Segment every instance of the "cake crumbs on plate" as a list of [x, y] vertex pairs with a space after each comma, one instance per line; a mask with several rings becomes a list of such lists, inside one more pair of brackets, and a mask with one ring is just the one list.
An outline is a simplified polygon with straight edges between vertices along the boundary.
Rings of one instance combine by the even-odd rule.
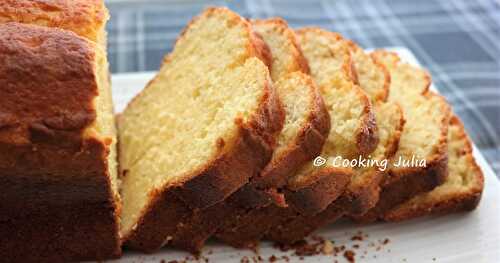
[[369, 236], [364, 234], [363, 233], [362, 231], [358, 231], [356, 234], [351, 237], [351, 240], [354, 241], [362, 241]]
[[353, 263], [355, 262], [355, 256], [356, 254], [351, 250], [346, 250], [343, 255], [348, 261], [348, 262]]
[[[292, 259], [289, 258], [290, 255], [296, 256], [296, 259], [303, 260], [307, 257], [312, 256], [317, 256], [321, 255], [333, 257], [334, 262], [338, 262], [338, 257], [342, 257], [350, 263], [354, 263], [357, 257], [364, 259], [367, 257], [369, 250], [391, 252], [391, 249], [385, 249], [384, 246], [390, 243], [390, 238], [380, 239], [374, 241], [368, 240], [368, 235], [359, 230], [354, 235], [350, 236], [350, 240], [360, 242], [353, 242], [341, 245], [332, 240], [330, 240], [318, 235], [314, 235], [308, 238], [292, 244], [286, 244], [274, 243], [273, 247], [283, 252], [287, 252], [292, 253], [287, 255], [272, 255], [264, 259], [258, 252], [256, 248], [251, 250], [256, 254], [252, 256], [244, 256], [239, 259], [241, 263], [275, 262], [288, 262]], [[168, 263], [178, 263], [191, 262], [194, 260], [197, 262], [209, 262], [210, 259], [201, 255], [194, 256], [189, 256], [179, 261], [169, 261]], [[205, 255], [212, 255], [214, 252], [210, 249]], [[167, 263], [165, 260], [163, 260], [159, 263]], [[377, 255], [373, 255], [373, 258], [377, 258]], [[353, 250], [358, 250], [356, 254]]]

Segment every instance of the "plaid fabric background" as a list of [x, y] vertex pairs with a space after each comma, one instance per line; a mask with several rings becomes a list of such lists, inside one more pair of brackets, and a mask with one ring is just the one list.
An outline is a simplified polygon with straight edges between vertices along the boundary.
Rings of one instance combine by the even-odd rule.
[[450, 0], [434, 1], [397, 0], [329, 1], [325, 0], [293, 1], [282, 0], [186, 1], [115, 1], [107, 2], [112, 18], [108, 25], [110, 62], [114, 73], [157, 70], [164, 55], [171, 50], [174, 40], [189, 20], [207, 6], [213, 5], [226, 6], [249, 18], [264, 18], [278, 16], [285, 18], [292, 27], [315, 25], [338, 32], [356, 41], [365, 48], [372, 48], [392, 46], [404, 46], [410, 49], [431, 73], [436, 86], [454, 107], [454, 111], [460, 116], [473, 140], [486, 157], [498, 176], [500, 169], [500, 2], [491, 0]]

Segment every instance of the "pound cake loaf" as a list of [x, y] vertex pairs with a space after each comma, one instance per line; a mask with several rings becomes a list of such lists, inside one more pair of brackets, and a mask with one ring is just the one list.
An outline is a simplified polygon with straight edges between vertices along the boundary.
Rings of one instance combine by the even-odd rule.
[[41, 26], [11, 22], [0, 24], [0, 254], [3, 262], [62, 262], [86, 260], [100, 260], [117, 257], [121, 254], [118, 230], [119, 201], [115, 142], [115, 129], [105, 53], [100, 46], [69, 31]]
[[[450, 107], [442, 97], [428, 90], [431, 82], [429, 74], [425, 71], [400, 61], [396, 54], [385, 51], [377, 51], [372, 54], [375, 59], [387, 67], [391, 75], [391, 90], [388, 101], [398, 102], [402, 106], [406, 119], [406, 123], [401, 136], [398, 150], [390, 162], [389, 174], [384, 179], [381, 185], [381, 191], [379, 200], [375, 207], [364, 215], [353, 217], [359, 221], [372, 221], [384, 216], [385, 212], [420, 193], [426, 192], [443, 183], [447, 175], [447, 135], [450, 116]], [[404, 164], [398, 167], [397, 163]]]
[[119, 156], [122, 179], [121, 191], [123, 203], [120, 231], [126, 243], [130, 247], [149, 252], [157, 249], [171, 241], [177, 229], [185, 219], [224, 200], [262, 170], [270, 159], [284, 120], [284, 111], [270, 78], [268, 68], [263, 61], [269, 62], [269, 52], [263, 42], [255, 35], [249, 22], [225, 8], [209, 8], [189, 23], [177, 41], [172, 52], [164, 60], [159, 72], [141, 93], [132, 100], [119, 119], [120, 152]]
[[176, 233], [173, 237], [172, 246], [193, 251], [200, 251], [205, 241], [219, 229], [227, 229], [240, 222], [240, 218], [248, 216], [250, 210], [254, 210], [269, 205], [277, 200], [283, 200], [280, 190], [286, 183], [289, 176], [303, 164], [319, 154], [330, 129], [330, 123], [329, 116], [319, 91], [309, 76], [305, 74], [309, 70], [306, 62], [296, 42], [295, 34], [282, 19], [254, 20], [251, 25], [269, 47], [272, 55], [271, 76], [275, 84], [276, 89], [285, 109], [285, 124], [278, 138], [277, 146], [270, 161], [258, 175], [252, 178], [250, 182], [233, 194], [223, 202], [211, 208], [194, 213], [192, 217], [180, 224]]
[[448, 132], [448, 170], [449, 174], [444, 183], [431, 191], [417, 195], [408, 201], [395, 207], [383, 215], [383, 219], [387, 221], [399, 221], [432, 214], [440, 214], [464, 211], [470, 211], [476, 208], [480, 201], [484, 185], [484, 177], [472, 154], [472, 148], [470, 140], [467, 135], [461, 122], [457, 116], [453, 116], [450, 121]]

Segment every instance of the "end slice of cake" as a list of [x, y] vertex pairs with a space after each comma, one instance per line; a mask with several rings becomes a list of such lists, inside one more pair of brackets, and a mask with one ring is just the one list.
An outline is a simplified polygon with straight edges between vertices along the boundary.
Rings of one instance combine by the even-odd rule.
[[[69, 31], [53, 28], [11, 22], [0, 24], [0, 118], [0, 257], [8, 262], [61, 262], [87, 260], [100, 260], [117, 257], [121, 254], [118, 226], [119, 202], [113, 108], [110, 95], [106, 57], [102, 48], [94, 43]], [[81, 242], [90, 238], [93, 242]]]
[[472, 154], [472, 145], [459, 118], [455, 115], [451, 118], [448, 133], [448, 170], [449, 174], [444, 183], [437, 187], [431, 191], [417, 195], [406, 202], [397, 206], [384, 214], [383, 219], [387, 221], [400, 221], [433, 214], [443, 214], [464, 211], [470, 211], [476, 208], [480, 201], [484, 185], [484, 177]]

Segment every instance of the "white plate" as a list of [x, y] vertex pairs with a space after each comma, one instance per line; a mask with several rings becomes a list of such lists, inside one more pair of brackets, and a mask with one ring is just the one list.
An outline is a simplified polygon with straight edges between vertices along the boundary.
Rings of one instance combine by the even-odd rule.
[[[327, 239], [334, 240], [336, 244], [345, 244], [347, 248], [351, 248], [353, 244], [360, 244], [360, 249], [350, 249], [356, 253], [356, 262], [499, 262], [500, 258], [500, 183], [493, 171], [479, 151], [474, 146], [474, 155], [485, 176], [485, 187], [483, 197], [479, 207], [473, 212], [437, 217], [429, 217], [398, 223], [377, 223], [369, 225], [361, 226], [346, 222], [341, 222], [321, 230], [317, 234]], [[145, 86], [148, 81], [154, 76], [153, 72], [145, 73], [123, 74], [112, 75], [113, 93], [117, 112], [122, 111], [130, 99]], [[204, 250], [213, 252], [203, 254], [211, 262], [239, 262], [245, 256], [251, 258], [255, 256], [254, 252], [243, 250], [236, 250], [215, 241], [211, 241]], [[144, 255], [126, 250], [120, 262], [155, 262], [184, 259], [188, 254], [181, 251], [166, 248], [153, 255]], [[283, 255], [288, 255], [291, 262], [335, 262], [346, 262], [343, 256], [321, 256], [305, 257], [302, 261], [296, 256], [291, 256], [291, 252], [284, 253], [273, 248], [269, 242], [263, 242], [258, 253], [266, 261], [272, 255], [279, 257]], [[419, 64], [414, 55], [407, 48], [390, 48], [399, 54], [403, 60], [413, 64]], [[352, 241], [351, 237], [360, 230], [369, 236], [363, 241]], [[382, 247], [371, 243], [377, 244], [387, 238], [391, 241]]]

